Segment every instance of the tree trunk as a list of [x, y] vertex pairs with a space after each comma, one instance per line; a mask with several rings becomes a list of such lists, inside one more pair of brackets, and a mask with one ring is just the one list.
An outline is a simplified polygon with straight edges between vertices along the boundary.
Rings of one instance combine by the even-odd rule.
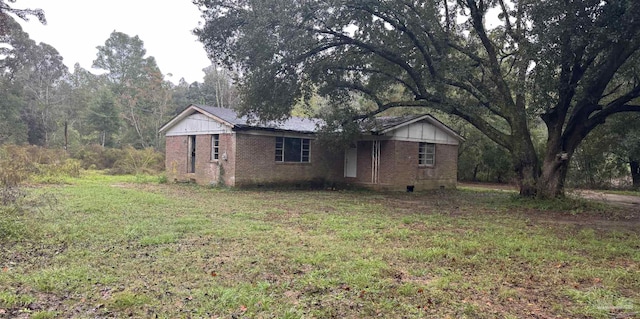
[[512, 144], [511, 152], [518, 185], [520, 190], [520, 196], [527, 197], [532, 197], [536, 196], [537, 190], [536, 186], [539, 175], [540, 175], [537, 155], [529, 134], [526, 130], [526, 125], [522, 125], [525, 129], [521, 129], [519, 135], [518, 133], [519, 140]]
[[542, 172], [537, 185], [537, 197], [542, 198], [555, 198], [564, 196], [564, 183], [568, 172], [570, 155], [566, 153], [561, 153], [554, 158], [547, 158], [543, 164]]
[[632, 187], [635, 189], [640, 189], [640, 161], [636, 160], [630, 160], [631, 171], [632, 179]]
[[64, 123], [64, 150], [68, 150], [68, 123], [66, 120]]
[[536, 186], [538, 177], [538, 165], [534, 162], [528, 162], [526, 163], [519, 163], [519, 167], [516, 167], [516, 172], [518, 181], [518, 185], [520, 190], [520, 196], [527, 197], [532, 197], [536, 196], [537, 190]]

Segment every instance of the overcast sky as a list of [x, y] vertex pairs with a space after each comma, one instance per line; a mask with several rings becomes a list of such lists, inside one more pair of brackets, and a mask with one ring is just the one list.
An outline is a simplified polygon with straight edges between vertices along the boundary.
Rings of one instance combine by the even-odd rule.
[[[154, 56], [160, 69], [164, 73], [166, 79], [176, 83], [183, 77], [189, 82], [202, 81], [204, 74], [201, 70], [211, 64], [201, 44], [191, 32], [201, 20], [199, 9], [188, 0], [32, 0], [19, 0], [11, 6], [15, 8], [39, 8], [44, 10], [48, 25], [41, 25], [37, 18], [31, 18], [28, 23], [16, 18], [33, 40], [49, 44], [56, 48], [63, 57], [65, 63], [71, 71], [76, 62], [86, 69], [96, 72], [91, 66], [96, 57], [97, 51], [96, 47], [103, 44], [114, 30], [133, 36], [138, 35], [143, 42], [149, 56]], [[166, 76], [170, 73], [171, 77]]]

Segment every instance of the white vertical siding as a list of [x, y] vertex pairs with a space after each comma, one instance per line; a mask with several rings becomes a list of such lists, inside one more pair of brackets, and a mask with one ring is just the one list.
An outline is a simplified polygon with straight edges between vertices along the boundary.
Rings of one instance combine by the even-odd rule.
[[445, 144], [458, 145], [459, 141], [455, 137], [443, 130], [429, 123], [422, 121], [398, 128], [399, 129], [387, 133], [387, 135], [391, 135], [393, 140], [399, 140], [434, 143]]
[[166, 132], [166, 136], [194, 135], [205, 134], [214, 134], [231, 133], [231, 128], [204, 115], [199, 113], [194, 113], [176, 124]]

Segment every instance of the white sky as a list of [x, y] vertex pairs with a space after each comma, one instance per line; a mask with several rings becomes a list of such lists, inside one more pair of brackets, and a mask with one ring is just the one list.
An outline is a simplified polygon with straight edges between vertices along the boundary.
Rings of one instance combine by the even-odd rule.
[[204, 74], [201, 70], [211, 64], [201, 44], [191, 32], [201, 21], [199, 9], [189, 0], [19, 0], [11, 6], [18, 8], [43, 9], [47, 20], [47, 25], [43, 25], [35, 18], [31, 18], [27, 23], [16, 17], [24, 29], [35, 42], [44, 42], [53, 46], [63, 57], [66, 64], [71, 72], [75, 63], [79, 63], [82, 67], [95, 73], [100, 73], [90, 67], [97, 54], [96, 47], [104, 44], [113, 30], [133, 36], [138, 35], [143, 42], [149, 56], [154, 56], [166, 79], [176, 83], [183, 77], [190, 83], [196, 81], [202, 82]]

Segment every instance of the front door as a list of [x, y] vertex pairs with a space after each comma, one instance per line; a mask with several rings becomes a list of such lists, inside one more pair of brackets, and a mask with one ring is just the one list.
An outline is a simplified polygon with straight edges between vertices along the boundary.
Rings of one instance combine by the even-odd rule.
[[189, 141], [188, 168], [188, 172], [191, 173], [195, 173], [196, 163], [196, 137], [195, 135], [191, 135], [190, 137], [189, 135]]
[[353, 178], [357, 177], [357, 147], [358, 146], [354, 145], [350, 147], [345, 151], [344, 177], [349, 177]]

